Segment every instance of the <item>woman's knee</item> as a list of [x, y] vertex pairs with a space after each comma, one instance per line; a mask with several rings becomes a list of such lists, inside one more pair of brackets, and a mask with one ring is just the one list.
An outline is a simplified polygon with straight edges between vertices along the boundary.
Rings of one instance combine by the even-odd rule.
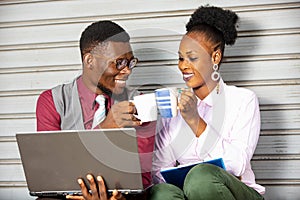
[[208, 164], [201, 164], [192, 168], [187, 175], [185, 180], [185, 184], [190, 181], [194, 181], [198, 182], [198, 181], [202, 182], [204, 181], [206, 182], [212, 180], [212, 181], [216, 181], [217, 178], [218, 180], [218, 175], [220, 175], [216, 172], [220, 170], [220, 168], [214, 165]]
[[184, 190], [185, 197], [186, 196], [190, 199], [212, 199], [216, 198], [213, 195], [217, 193], [222, 181], [220, 180], [219, 179], [217, 171], [219, 168], [213, 165], [207, 164], [202, 164], [194, 167], [190, 170], [185, 179], [183, 191]]
[[184, 199], [184, 195], [182, 190], [179, 188], [173, 185], [165, 183], [161, 183], [154, 186], [152, 188], [150, 192], [149, 199], [152, 200], [182, 200]]

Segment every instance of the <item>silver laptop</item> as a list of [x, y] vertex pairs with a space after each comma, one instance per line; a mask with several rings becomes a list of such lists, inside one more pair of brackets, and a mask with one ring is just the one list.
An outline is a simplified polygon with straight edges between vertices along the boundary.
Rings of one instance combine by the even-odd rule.
[[124, 193], [140, 193], [144, 191], [142, 182], [141, 169], [138, 151], [136, 132], [134, 128], [125, 128], [123, 129], [109, 129], [93, 130], [71, 131], [54, 131], [48, 132], [18, 133], [16, 136], [20, 154], [30, 195], [42, 197], [48, 196], [62, 196], [70, 194], [81, 194], [80, 188], [77, 182], [78, 177], [85, 177], [89, 173], [103, 176], [109, 192], [116, 189]]

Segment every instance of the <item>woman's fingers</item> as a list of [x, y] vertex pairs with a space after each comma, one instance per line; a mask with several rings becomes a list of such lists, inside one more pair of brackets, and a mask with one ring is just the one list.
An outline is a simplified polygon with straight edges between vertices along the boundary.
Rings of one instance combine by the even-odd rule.
[[190, 91], [185, 91], [183, 92], [182, 93], [180, 99], [179, 105], [178, 106], [181, 111], [187, 111], [191, 109], [195, 109], [197, 105], [197, 99], [195, 95]]

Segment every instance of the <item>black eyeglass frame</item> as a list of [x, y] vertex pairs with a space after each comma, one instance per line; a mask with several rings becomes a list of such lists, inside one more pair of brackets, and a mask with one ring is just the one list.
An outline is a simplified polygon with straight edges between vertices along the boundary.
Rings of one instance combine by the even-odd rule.
[[138, 59], [134, 57], [135, 58], [132, 58], [129, 60], [125, 58], [121, 58], [114, 60], [115, 65], [117, 69], [117, 70], [121, 71], [122, 70], [126, 67], [127, 67], [127, 65], [130, 70], [134, 68], [134, 66], [135, 68], [138, 62]]
[[[138, 58], [134, 57], [133, 57], [129, 60], [126, 58], [118, 58], [112, 61], [113, 60], [109, 61], [109, 59], [108, 62], [116, 64], [115, 65], [116, 69], [120, 71], [124, 69], [124, 68], [128, 66], [130, 70], [134, 68], [134, 66], [135, 68], [138, 62]], [[90, 53], [94, 55], [92, 56], [101, 57], [107, 59], [108, 59], [108, 58], [104, 56], [90, 52]]]

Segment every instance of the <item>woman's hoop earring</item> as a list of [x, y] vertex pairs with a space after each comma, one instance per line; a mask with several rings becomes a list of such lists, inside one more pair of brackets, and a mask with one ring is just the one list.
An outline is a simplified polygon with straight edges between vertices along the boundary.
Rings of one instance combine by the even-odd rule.
[[214, 64], [213, 67], [214, 72], [211, 74], [211, 79], [214, 81], [218, 81], [220, 78], [220, 73], [218, 72], [218, 68], [219, 68], [218, 64]]

